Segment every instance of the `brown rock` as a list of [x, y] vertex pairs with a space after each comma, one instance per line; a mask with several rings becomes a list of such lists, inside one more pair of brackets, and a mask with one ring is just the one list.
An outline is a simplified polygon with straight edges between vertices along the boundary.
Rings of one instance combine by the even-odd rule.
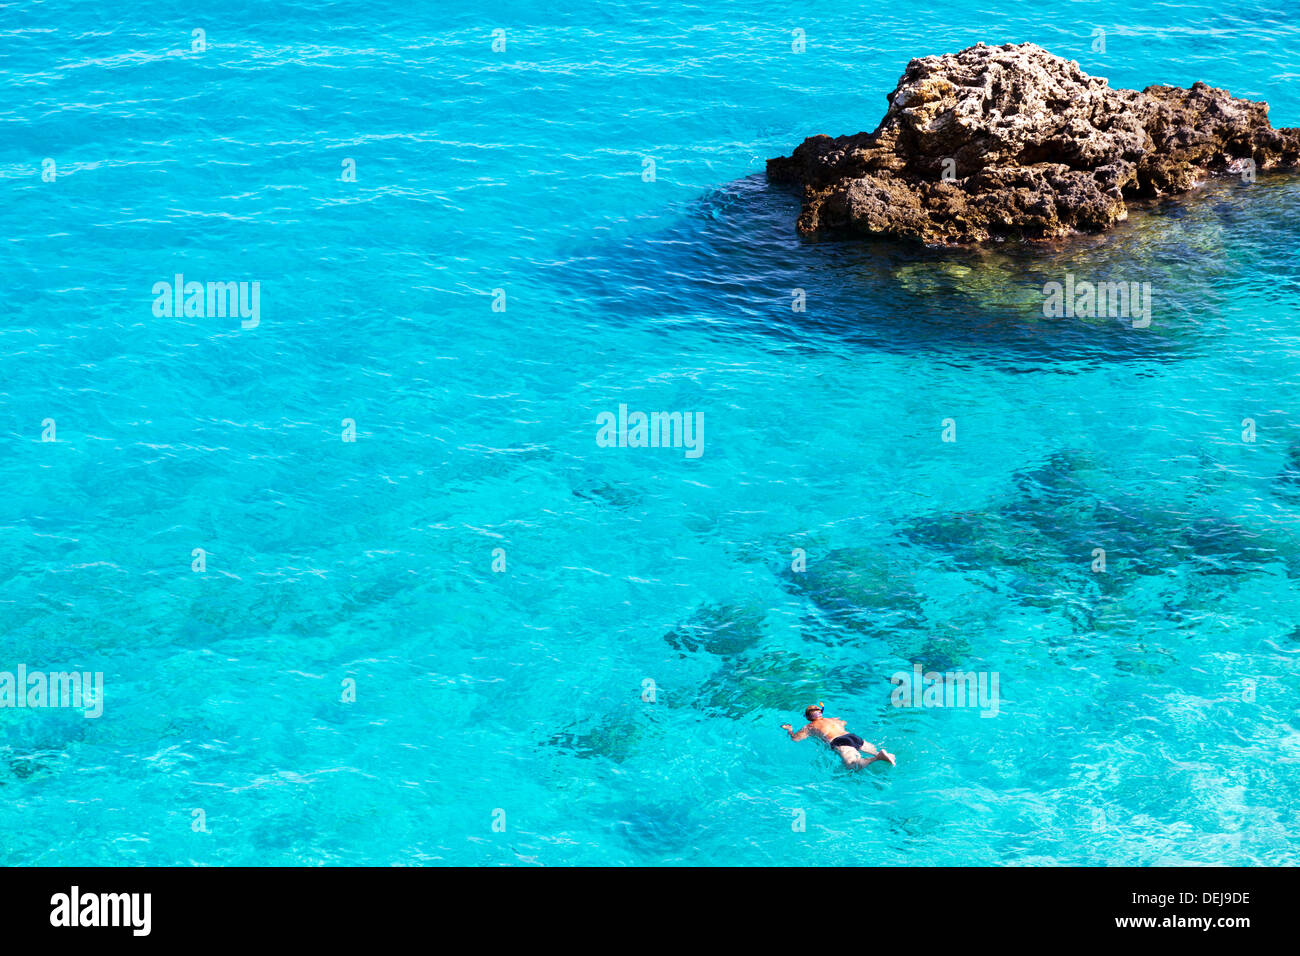
[[1142, 92], [1109, 88], [1106, 79], [1087, 75], [1078, 66], [1029, 43], [989, 48], [981, 44], [956, 53], [913, 59], [889, 99], [889, 109], [875, 132], [834, 138], [819, 134], [804, 141], [791, 156], [768, 160], [768, 179], [802, 186], [805, 195], [797, 230], [806, 235], [841, 232], [919, 239], [932, 244], [971, 243], [1007, 238], [1044, 239], [1104, 230], [1127, 218], [1129, 201], [1186, 193], [1209, 176], [1240, 174], [1253, 160], [1256, 171], [1300, 166], [1300, 129], [1272, 129], [1266, 103], [1243, 100], [1199, 82], [1189, 89], [1153, 85]]

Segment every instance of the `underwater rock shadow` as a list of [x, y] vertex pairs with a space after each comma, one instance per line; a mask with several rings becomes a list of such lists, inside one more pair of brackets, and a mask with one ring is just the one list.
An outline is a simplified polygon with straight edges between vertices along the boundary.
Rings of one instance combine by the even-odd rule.
[[548, 737], [537, 743], [541, 749], [585, 760], [607, 760], [620, 765], [635, 756], [644, 744], [652, 743], [660, 732], [657, 722], [658, 716], [653, 707], [625, 704], [599, 709], [569, 722]]
[[[725, 337], [760, 335], [794, 347], [822, 348], [843, 344], [901, 354], [944, 352], [956, 362], [964, 358], [1019, 367], [1043, 363], [1069, 372], [1069, 364], [1177, 359], [1207, 344], [1204, 318], [1217, 316], [1226, 299], [1225, 217], [1240, 216], [1243, 204], [1269, 208], [1265, 193], [1297, 193], [1293, 185], [1256, 183], [1246, 190], [1222, 184], [1207, 188], [1207, 201], [1146, 209], [1105, 236], [1080, 236], [1052, 243], [1005, 243], [990, 248], [939, 248], [873, 239], [805, 239], [790, 226], [800, 200], [758, 173], [712, 191], [659, 231], [598, 240], [548, 268], [552, 280], [600, 310], [602, 321], [648, 326], [666, 335], [687, 328]], [[1134, 329], [1131, 318], [1045, 318], [1045, 283], [1062, 280], [1070, 272], [1082, 282], [1150, 282], [1157, 297], [1152, 325]], [[796, 289], [805, 292], [805, 312], [792, 310]]]
[[[681, 658], [712, 659], [715, 666], [703, 679], [685, 681], [664, 701], [669, 709], [688, 709], [710, 718], [744, 721], [767, 720], [773, 713], [798, 714], [810, 700], [840, 698], [886, 704], [891, 686], [888, 675], [900, 668], [900, 662], [950, 663], [970, 656], [971, 646], [915, 621], [905, 627], [886, 628], [877, 621], [862, 625], [855, 616], [833, 621], [806, 619], [801, 629], [803, 644], [797, 650], [768, 644], [762, 612], [754, 607], [705, 604], [700, 605], [684, 623], [665, 634], [665, 641]], [[866, 596], [865, 604], [895, 604], [891, 595], [878, 595], [850, 573], [850, 582], [833, 581], [833, 594], [822, 594], [822, 587], [798, 588], [785, 581], [791, 592], [812, 602], [819, 609], [842, 610], [848, 592]], [[869, 622], [874, 608], [862, 607], [862, 617]], [[869, 648], [870, 665], [856, 654]], [[828, 560], [842, 565], [832, 551]]]
[[[1111, 489], [1100, 464], [1086, 455], [1064, 450], [1014, 474], [1007, 490], [978, 512], [940, 512], [907, 520], [900, 530], [905, 539], [936, 554], [961, 572], [1000, 578], [1017, 604], [1057, 610], [1081, 630], [1095, 631], [1137, 591], [1143, 578], [1157, 577], [1176, 581], [1180, 572], [1189, 572], [1192, 579], [1243, 579], [1281, 567], [1290, 578], [1300, 569], [1300, 550], [1293, 536], [1273, 527], [1257, 527], [1233, 517], [1178, 501], [1156, 508], [1139, 494]], [[1108, 562], [1102, 574], [1094, 571], [1095, 548], [1104, 550]], [[1064, 600], [1070, 592], [1078, 595], [1077, 605]]]

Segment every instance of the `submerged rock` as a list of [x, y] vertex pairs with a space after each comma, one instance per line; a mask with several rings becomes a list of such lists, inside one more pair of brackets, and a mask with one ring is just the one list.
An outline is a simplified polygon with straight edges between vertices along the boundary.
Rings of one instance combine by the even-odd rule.
[[805, 571], [796, 573], [786, 569], [781, 576], [789, 589], [805, 596], [816, 605], [830, 622], [864, 632], [888, 631], [917, 619], [922, 610], [921, 595], [916, 589], [911, 568], [899, 563], [895, 557], [872, 548], [846, 547], [811, 557]]
[[749, 658], [734, 658], [726, 661], [697, 691], [687, 704], [708, 714], [738, 719], [753, 719], [755, 714], [766, 712], [798, 712], [811, 700], [833, 695], [827, 685], [824, 664], [799, 655], [778, 651]]
[[682, 654], [704, 651], [711, 654], [726, 657], [746, 650], [762, 639], [765, 617], [765, 611], [759, 607], [748, 607], [703, 605], [694, 612], [689, 620], [664, 636], [667, 643]]
[[911, 654], [906, 655], [911, 663], [921, 665], [925, 672], [947, 672], [961, 669], [972, 653], [972, 647], [960, 631], [953, 629], [927, 636], [919, 649]]
[[621, 764], [634, 755], [646, 732], [645, 726], [632, 715], [625, 712], [601, 715], [598, 723], [585, 730], [577, 726], [567, 728], [549, 738], [545, 743], [565, 750], [582, 759], [605, 758]]
[[1208, 176], [1300, 166], [1300, 129], [1272, 129], [1266, 103], [1240, 99], [1199, 82], [1188, 89], [1154, 85], [1140, 91], [1109, 88], [1107, 81], [1031, 43], [990, 47], [980, 44], [954, 54], [913, 59], [891, 95], [886, 115], [875, 131], [836, 138], [820, 135], [805, 140], [791, 156], [768, 160], [768, 180], [802, 185], [805, 194], [797, 230], [806, 235], [839, 231], [915, 239], [934, 244], [972, 243], [1004, 238], [1057, 238], [1077, 232], [1100, 232], [1126, 218], [1130, 201], [1187, 193]]
[[1291, 501], [1300, 500], [1300, 442], [1293, 442], [1288, 450], [1283, 469], [1278, 475], [1279, 494], [1284, 498]]

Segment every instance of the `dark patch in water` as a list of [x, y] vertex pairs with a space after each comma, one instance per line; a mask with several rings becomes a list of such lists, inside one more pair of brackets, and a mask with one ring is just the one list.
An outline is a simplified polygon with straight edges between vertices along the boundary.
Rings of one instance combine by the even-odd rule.
[[1281, 558], [1281, 553], [1261, 535], [1234, 521], [1216, 517], [1194, 519], [1177, 528], [1178, 540], [1170, 548], [1179, 559], [1193, 561], [1200, 573], [1236, 575], [1257, 570]]
[[[1224, 248], [1224, 228], [1212, 204], [1151, 209], [1106, 236], [1084, 236], [1054, 244], [1008, 243], [993, 247], [931, 249], [910, 244], [856, 239], [815, 241], [800, 238], [793, 229], [799, 200], [756, 174], [712, 191], [658, 232], [605, 239], [552, 267], [556, 284], [575, 290], [608, 321], [630, 321], [670, 335], [684, 327], [724, 336], [759, 335], [791, 344], [820, 348], [826, 338], [893, 353], [940, 352], [955, 361], [976, 360], [990, 365], [1072, 372], [1080, 361], [1092, 365], [1122, 361], [1173, 358], [1206, 344], [1205, 318], [1218, 315], [1236, 268]], [[1050, 318], [1043, 315], [1046, 282], [1064, 282], [1067, 273], [1080, 282], [1147, 282], [1152, 288], [1151, 325], [1134, 329], [1132, 317]], [[1229, 200], [1258, 211], [1269, 203], [1262, 190]], [[792, 310], [794, 289], [805, 290], [805, 311]]]
[[642, 503], [642, 498], [639, 494], [605, 483], [572, 488], [572, 493], [575, 497], [598, 504], [624, 508], [630, 508]]
[[1282, 469], [1276, 477], [1276, 490], [1279, 496], [1291, 503], [1300, 503], [1300, 442], [1293, 442], [1288, 449]]
[[689, 653], [702, 651], [717, 656], [730, 656], [743, 652], [758, 643], [763, 637], [765, 614], [761, 608], [726, 605], [701, 605], [686, 622], [666, 634], [664, 640], [684, 657]]
[[[900, 530], [907, 541], [940, 553], [959, 571], [984, 574], [992, 584], [1009, 589], [1018, 604], [1061, 611], [1079, 631], [1096, 629], [1095, 614], [1107, 600], [1133, 590], [1143, 576], [1159, 576], [1181, 568], [1199, 575], [1241, 576], [1259, 572], [1282, 560], [1290, 570], [1296, 565], [1296, 552], [1290, 539], [1274, 539], [1226, 516], [1153, 510], [1138, 493], [1098, 493], [1097, 487], [1113, 488], [1117, 482], [1097, 469], [1090, 458], [1071, 451], [1052, 455], [1042, 465], [1016, 473], [1011, 483], [1016, 494], [979, 512], [940, 513], [906, 521]], [[1106, 570], [1092, 571], [1095, 548], [1106, 551]]]
[[546, 745], [560, 748], [581, 759], [607, 759], [621, 764], [635, 754], [638, 744], [646, 734], [646, 725], [628, 712], [601, 715], [594, 727], [589, 720], [554, 734], [546, 741]]
[[1161, 647], [1149, 648], [1144, 644], [1139, 643], [1136, 647], [1128, 648], [1114, 661], [1116, 669], [1126, 673], [1144, 676], [1158, 676], [1168, 670], [1177, 660], [1171, 652]]
[[704, 821], [694, 804], [678, 803], [665, 803], [659, 804], [626, 802], [607, 806], [604, 812], [607, 817], [613, 820], [613, 828], [638, 855], [656, 858], [680, 855], [696, 845], [705, 829]]
[[926, 638], [919, 651], [908, 658], [912, 664], [920, 664], [924, 672], [949, 672], [963, 669], [964, 662], [971, 656], [971, 647], [968, 641], [959, 633], [931, 635]]
[[870, 548], [851, 547], [834, 549], [824, 554], [809, 553], [805, 572], [796, 572], [787, 568], [781, 574], [782, 581], [792, 592], [807, 598], [820, 610], [829, 623], [872, 636], [886, 637], [900, 628], [916, 627], [922, 623], [921, 597], [914, 585], [911, 570], [900, 565], [895, 554]]
[[793, 654], [778, 652], [756, 657], [728, 660], [685, 702], [670, 701], [670, 706], [688, 706], [710, 715], [738, 719], [752, 718], [759, 713], [774, 711], [801, 711], [809, 702], [837, 692], [843, 692], [844, 688], [828, 679], [824, 665]]

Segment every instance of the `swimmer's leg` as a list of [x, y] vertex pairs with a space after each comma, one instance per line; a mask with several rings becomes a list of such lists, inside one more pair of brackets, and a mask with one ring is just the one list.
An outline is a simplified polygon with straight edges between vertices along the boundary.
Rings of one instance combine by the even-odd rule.
[[891, 765], [896, 765], [896, 758], [883, 748], [879, 749], [868, 743], [864, 743], [861, 753], [850, 746], [835, 747], [846, 767], [857, 769], [865, 767], [877, 761], [885, 761]]
[[[894, 755], [887, 751], [882, 747], [878, 749], [871, 748], [874, 753], [873, 757], [864, 763], [871, 763], [877, 761], [886, 761], [892, 766], [896, 766], [896, 759]], [[864, 750], [871, 746], [867, 745]]]
[[855, 748], [845, 745], [833, 748], [840, 757], [846, 767], [852, 769], [865, 765], [863, 758], [859, 752]]

